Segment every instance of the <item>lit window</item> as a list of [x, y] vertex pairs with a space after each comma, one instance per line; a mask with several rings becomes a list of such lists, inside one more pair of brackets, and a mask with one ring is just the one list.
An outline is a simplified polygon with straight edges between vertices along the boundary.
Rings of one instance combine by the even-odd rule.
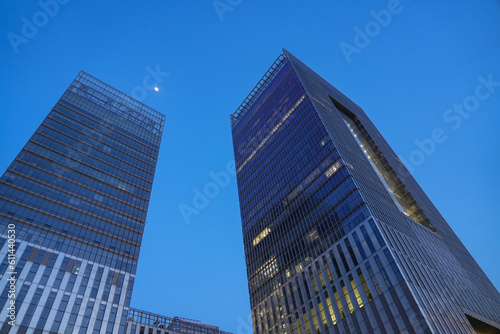
[[267, 227], [259, 233], [253, 240], [253, 246], [255, 246], [272, 231], [271, 230], [269, 227]]

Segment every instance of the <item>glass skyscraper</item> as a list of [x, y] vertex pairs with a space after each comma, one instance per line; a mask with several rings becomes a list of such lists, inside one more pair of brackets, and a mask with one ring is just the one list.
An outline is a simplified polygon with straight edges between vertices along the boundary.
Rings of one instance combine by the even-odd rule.
[[125, 333], [127, 317], [159, 148], [165, 120], [165, 116], [84, 72], [81, 71], [0, 179], [0, 333]]
[[231, 122], [254, 333], [364, 333], [498, 333], [500, 329], [500, 295], [362, 109], [288, 52], [284, 50], [247, 98], [231, 117]]

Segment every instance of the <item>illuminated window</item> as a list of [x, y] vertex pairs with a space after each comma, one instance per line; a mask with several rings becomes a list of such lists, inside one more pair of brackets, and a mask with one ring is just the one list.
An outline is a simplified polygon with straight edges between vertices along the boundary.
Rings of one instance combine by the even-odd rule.
[[271, 232], [271, 229], [268, 227], [267, 227], [259, 233], [253, 240], [253, 246], [255, 246]]
[[335, 288], [333, 288], [334, 290], [334, 296], [336, 300], [337, 306], [339, 310], [342, 319], [346, 318], [345, 317], [345, 313], [344, 313], [342, 305], [340, 299], [339, 295]]
[[327, 295], [325, 298], [326, 300], [329, 313], [332, 320], [332, 323], [335, 325], [337, 322], [331, 301], [329, 297]]
[[349, 274], [348, 277], [350, 281], [351, 286], [353, 290], [356, 300], [360, 308], [364, 306], [362, 299], [360, 295], [356, 284], [351, 274]]
[[307, 318], [307, 313], [304, 311], [303, 315], [304, 319], [305, 326], [308, 334], [311, 334], [311, 329], [309, 323], [308, 316]]
[[307, 237], [307, 240], [311, 243], [317, 239], [319, 238], [319, 237], [318, 233], [316, 229], [311, 230], [309, 233], [308, 232], [306, 239]]
[[326, 169], [325, 176], [328, 178], [332, 176], [336, 171], [342, 167], [341, 159], [335, 163], [327, 170]]
[[369, 301], [373, 300], [371, 293], [372, 292], [370, 292], [363, 274], [362, 275], [361, 269], [358, 268], [357, 271], [357, 273], [363, 288], [365, 293], [367, 296]]
[[366, 157], [396, 205], [402, 213], [418, 223], [434, 231], [435, 229], [418, 204], [401, 180], [394, 169], [356, 115], [355, 115], [340, 103], [331, 97], [330, 97], [357, 143], [359, 144]]
[[312, 305], [312, 303], [310, 303], [310, 309], [312, 316], [313, 324], [317, 334], [321, 333], [320, 332], [319, 327], [319, 323], [318, 323], [316, 314], [314, 309]]
[[326, 262], [325, 260], [324, 262], [325, 268], [327, 272], [327, 273], [330, 283], [333, 283], [333, 278], [331, 272], [327, 263]]
[[247, 158], [243, 163], [238, 169], [237, 172], [239, 173], [255, 155], [274, 134], [285, 122], [296, 109], [302, 102], [306, 97], [306, 95], [302, 95], [299, 99], [294, 105], [284, 116], [259, 144], [255, 149]]
[[318, 296], [317, 301], [317, 303], [320, 311], [321, 321], [322, 319], [323, 326], [325, 329], [328, 328], [327, 322], [323, 306]]
[[310, 278], [311, 276], [311, 281], [313, 285], [313, 288], [316, 294], [317, 292], [318, 294], [318, 290], [316, 282], [314, 277], [311, 273]]
[[317, 272], [320, 279], [320, 282], [323, 289], [326, 287], [324, 279], [322, 273], [320, 269], [318, 269]]
[[301, 325], [300, 319], [297, 315], [296, 321], [296, 325], [298, 329], [299, 333], [299, 334], [303, 334], [302, 328]]
[[343, 281], [340, 282], [342, 290], [348, 306], [350, 313], [352, 313], [354, 312], [354, 308], [350, 297], [348, 293], [347, 289]]

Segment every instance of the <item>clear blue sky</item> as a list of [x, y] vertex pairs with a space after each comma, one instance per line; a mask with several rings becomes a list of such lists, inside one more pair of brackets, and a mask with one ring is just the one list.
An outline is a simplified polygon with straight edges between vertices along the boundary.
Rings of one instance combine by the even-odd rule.
[[[7, 167], [76, 75], [82, 69], [127, 93], [140, 92], [148, 67], [170, 73], [159, 77], [159, 92], [147, 91], [143, 101], [166, 115], [167, 119], [131, 306], [166, 315], [188, 317], [215, 324], [228, 331], [248, 333], [247, 319], [250, 313], [236, 183], [234, 176], [188, 224], [179, 211], [180, 204], [193, 205], [194, 189], [202, 190], [211, 180], [210, 173], [224, 171], [233, 158], [229, 117], [285, 47], [352, 99], [364, 109], [399, 155], [410, 163], [417, 162], [413, 174], [492, 281], [499, 289], [500, 219], [498, 214], [500, 155], [500, 86], [494, 84], [476, 91], [481, 79], [500, 82], [500, 1], [441, 1], [401, 0], [398, 5], [391, 1], [257, 1], [221, 0], [221, 18], [211, 1], [170, 1], [114, 2], [65, 0], [66, 4], [45, 8], [50, 17], [36, 1], [2, 1], [0, 5], [0, 95], [0, 167]], [[422, 159], [415, 141], [431, 138], [431, 132], [440, 127], [447, 137]], [[371, 11], [379, 12], [389, 6], [393, 12], [388, 20], [375, 24]], [[459, 116], [446, 111], [464, 102], [471, 111]], [[369, 40], [357, 36], [357, 27], [363, 31], [368, 28]], [[38, 30], [28, 29], [35, 22]], [[347, 58], [341, 47], [350, 52]]]

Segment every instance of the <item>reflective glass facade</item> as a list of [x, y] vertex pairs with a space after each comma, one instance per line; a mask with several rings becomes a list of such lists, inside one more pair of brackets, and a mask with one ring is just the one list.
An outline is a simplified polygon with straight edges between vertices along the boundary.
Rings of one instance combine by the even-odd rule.
[[160, 315], [136, 309], [130, 308], [127, 323], [127, 329], [126, 334], [232, 334], [228, 332], [221, 331], [218, 326], [201, 323], [200, 321], [178, 317], [173, 318]]
[[[81, 71], [0, 179], [0, 303], [0, 333], [124, 333], [142, 237], [164, 123], [166, 117], [84, 72]], [[12, 276], [16, 278], [14, 294], [7, 278]], [[10, 326], [11, 314], [15, 314], [15, 327]], [[15, 301], [14, 313], [6, 307]], [[11, 263], [13, 252], [15, 261]]]
[[359, 107], [285, 50], [231, 118], [233, 140], [254, 333], [473, 333], [473, 318], [486, 325], [500, 328], [500, 295], [473, 259], [363, 111]]

